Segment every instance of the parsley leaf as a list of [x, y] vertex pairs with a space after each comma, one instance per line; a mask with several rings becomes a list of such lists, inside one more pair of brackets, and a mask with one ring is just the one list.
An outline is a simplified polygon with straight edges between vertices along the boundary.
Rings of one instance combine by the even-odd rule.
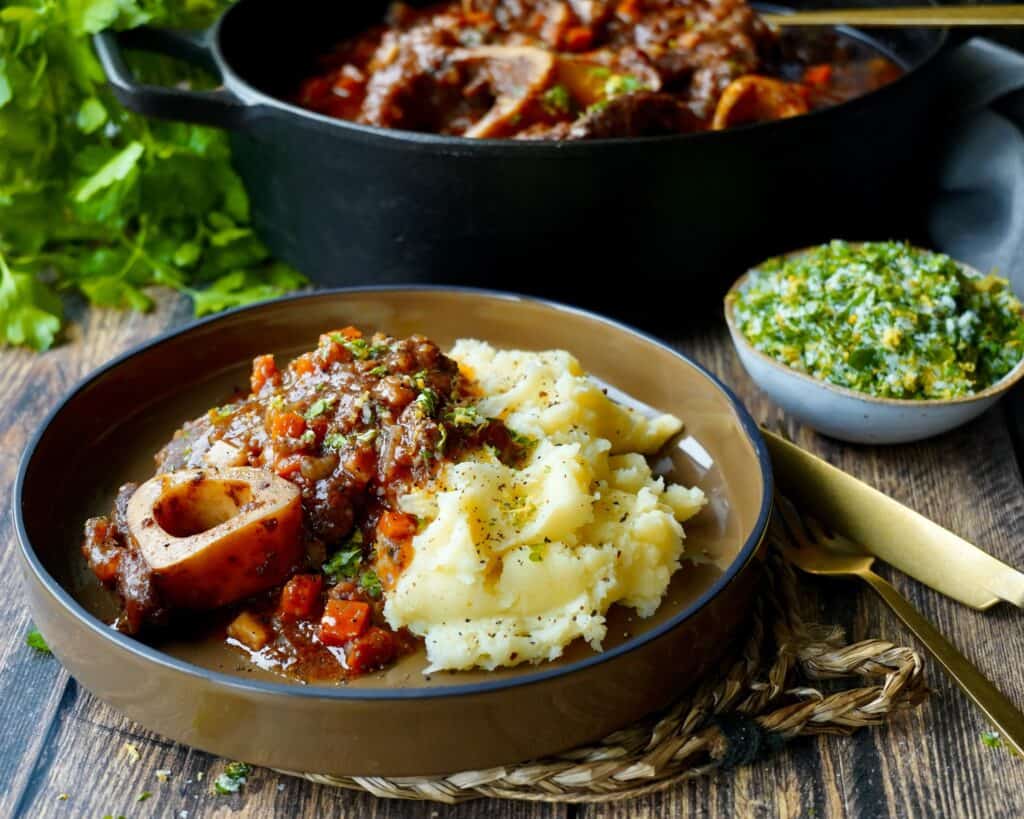
[[59, 300], [49, 288], [31, 274], [12, 271], [0, 254], [0, 343], [15, 345], [26, 345], [38, 350], [48, 349], [52, 344], [61, 324], [61, 305]]
[[[146, 311], [153, 305], [144, 288], [156, 285], [173, 288], [192, 297], [198, 315], [278, 296], [307, 283], [303, 276], [271, 260], [267, 248], [252, 234], [247, 195], [232, 166], [227, 134], [212, 128], [146, 119], [123, 109], [109, 89], [89, 36], [107, 28], [125, 29], [150, 24], [182, 28], [203, 28], [231, 3], [227, 0], [83, 0], [73, 3], [48, 0], [8, 0], [0, 5], [0, 249], [0, 345], [20, 345], [42, 350], [53, 344], [63, 320], [59, 293], [77, 292], [95, 304]], [[128, 56], [140, 82], [203, 89], [215, 83], [200, 70], [152, 53]]]
[[439, 400], [436, 392], [432, 389], [428, 387], [422, 390], [415, 400], [415, 402], [424, 415], [431, 417], [436, 413]]
[[362, 532], [357, 529], [343, 547], [324, 563], [321, 568], [324, 573], [331, 577], [332, 581], [336, 582], [338, 578], [353, 578], [357, 572], [363, 556], [363, 539]]

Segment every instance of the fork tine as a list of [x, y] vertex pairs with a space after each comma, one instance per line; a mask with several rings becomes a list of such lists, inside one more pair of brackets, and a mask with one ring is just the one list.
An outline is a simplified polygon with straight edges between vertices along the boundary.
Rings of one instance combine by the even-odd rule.
[[776, 491], [775, 496], [776, 507], [779, 511], [785, 527], [788, 531], [792, 540], [799, 546], [803, 548], [813, 548], [798, 512], [791, 502]]

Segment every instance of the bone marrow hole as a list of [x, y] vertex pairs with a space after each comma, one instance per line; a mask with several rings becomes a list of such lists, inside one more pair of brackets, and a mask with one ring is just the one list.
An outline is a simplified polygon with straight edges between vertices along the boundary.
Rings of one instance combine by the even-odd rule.
[[251, 488], [244, 482], [207, 478], [168, 488], [153, 506], [153, 516], [159, 526], [171, 536], [181, 538], [200, 534], [228, 521], [240, 513], [243, 507], [253, 500]]

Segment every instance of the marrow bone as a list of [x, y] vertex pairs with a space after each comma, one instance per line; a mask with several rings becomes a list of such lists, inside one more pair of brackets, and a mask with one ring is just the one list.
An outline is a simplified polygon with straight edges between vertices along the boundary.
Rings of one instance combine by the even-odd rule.
[[271, 473], [245, 466], [220, 469], [189, 469], [158, 475], [140, 486], [128, 503], [126, 518], [130, 533], [153, 574], [153, 579], [165, 603], [174, 607], [205, 609], [223, 606], [283, 582], [303, 557], [301, 501], [297, 486]]

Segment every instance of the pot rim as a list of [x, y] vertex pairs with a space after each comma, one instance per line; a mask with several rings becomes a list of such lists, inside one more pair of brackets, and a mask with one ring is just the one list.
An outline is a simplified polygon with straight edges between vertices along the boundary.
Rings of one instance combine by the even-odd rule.
[[[920, 70], [933, 62], [938, 55], [953, 44], [949, 28], [935, 29], [937, 39], [926, 55], [913, 64], [876, 43], [868, 34], [852, 27], [838, 26], [831, 28], [857, 40], [867, 43], [902, 67], [905, 72], [894, 81], [876, 90], [841, 103], [789, 118], [737, 126], [723, 130], [636, 137], [605, 138], [589, 140], [552, 140], [480, 139], [420, 132], [366, 125], [317, 113], [260, 90], [245, 79], [226, 58], [222, 47], [223, 27], [235, 15], [244, 14], [245, 3], [240, 0], [227, 9], [209, 29], [209, 45], [226, 87], [239, 97], [254, 115], [261, 109], [274, 113], [290, 115], [321, 129], [332, 128], [367, 142], [380, 141], [428, 150], [437, 149], [450, 154], [501, 154], [554, 156], [566, 153], [584, 152], [591, 149], [607, 150], [612, 146], [640, 145], [645, 147], [662, 144], [673, 145], [686, 141], [696, 144], [708, 140], [742, 139], [743, 135], [753, 131], [764, 134], [784, 128], [805, 127], [861, 108], [900, 89]], [[791, 7], [755, 2], [757, 9], [790, 11]], [[927, 5], [937, 5], [939, 0], [926, 0]]]
[[[277, 695], [326, 700], [429, 700], [435, 698], [494, 693], [576, 673], [599, 664], [612, 661], [662, 637], [695, 615], [731, 584], [754, 558], [765, 537], [772, 506], [774, 480], [767, 446], [757, 424], [735, 394], [706, 368], [647, 333], [591, 311], [548, 300], [502, 291], [441, 285], [433, 286], [380, 285], [345, 288], [335, 288], [299, 294], [230, 310], [163, 333], [120, 354], [81, 379], [46, 416], [30, 438], [21, 457], [13, 489], [14, 527], [22, 560], [35, 579], [72, 617], [102, 638], [113, 642], [119, 649], [189, 677], [248, 694]], [[723, 393], [753, 448], [760, 468], [763, 487], [757, 521], [734, 559], [710, 587], [675, 616], [665, 622], [612, 648], [569, 664], [501, 680], [433, 688], [351, 689], [276, 683], [244, 679], [183, 661], [115, 630], [87, 611], [47, 570], [31, 544], [23, 514], [23, 500], [26, 478], [36, 451], [52, 422], [79, 393], [130, 359], [165, 342], [244, 312], [260, 312], [284, 302], [296, 302], [361, 293], [444, 292], [515, 302], [530, 302], [599, 322], [612, 329], [632, 334], [667, 352], [698, 371]]]

